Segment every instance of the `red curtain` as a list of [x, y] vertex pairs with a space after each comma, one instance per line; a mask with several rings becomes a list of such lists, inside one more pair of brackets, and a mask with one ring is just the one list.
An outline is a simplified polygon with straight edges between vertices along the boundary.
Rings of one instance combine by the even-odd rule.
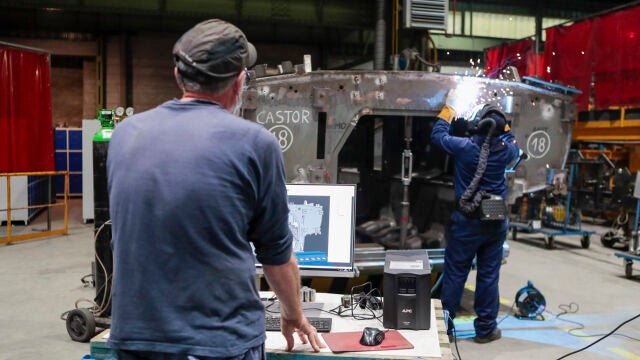
[[546, 68], [544, 79], [548, 81], [558, 81], [567, 86], [573, 86], [583, 93], [576, 96], [576, 102], [579, 110], [587, 110], [589, 103], [592, 61], [594, 48], [593, 43], [593, 19], [588, 19], [576, 23], [570, 26], [557, 26], [546, 30], [546, 39], [544, 52]]
[[12, 47], [0, 45], [0, 172], [21, 172], [54, 171], [54, 152], [50, 84], [50, 70], [49, 55]]
[[594, 34], [594, 43], [595, 47], [593, 68], [594, 78], [594, 104], [596, 108], [600, 109], [612, 106], [635, 106], [640, 105], [640, 6], [599, 17], [595, 19]]
[[[528, 76], [533, 76], [541, 78], [543, 77], [544, 69], [545, 68], [544, 63], [544, 55], [540, 54], [536, 55], [533, 51], [527, 56], [527, 69], [525, 75]], [[536, 67], [536, 58], [537, 60], [537, 70]]]
[[521, 76], [529, 76], [534, 75], [534, 70], [529, 71], [535, 67], [535, 63], [530, 65], [530, 60], [535, 60], [534, 43], [531, 38], [528, 38], [491, 48], [486, 51], [485, 75], [490, 78], [497, 78], [505, 67], [510, 66], [515, 66]]
[[544, 77], [546, 81], [559, 81], [566, 85], [574, 86], [583, 92], [575, 98], [580, 111], [589, 110], [590, 96], [593, 96], [592, 103], [595, 109], [604, 109], [615, 106], [640, 106], [640, 5], [598, 17], [581, 21], [567, 27], [559, 26], [547, 29], [544, 57], [546, 66]]

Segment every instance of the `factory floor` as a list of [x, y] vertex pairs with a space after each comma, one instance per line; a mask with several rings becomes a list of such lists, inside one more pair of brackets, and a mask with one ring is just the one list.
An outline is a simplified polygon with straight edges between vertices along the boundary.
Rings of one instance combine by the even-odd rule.
[[[622, 261], [613, 255], [616, 250], [605, 248], [601, 245], [597, 234], [592, 236], [590, 249], [582, 249], [578, 236], [556, 237], [556, 249], [546, 250], [541, 235], [518, 233], [518, 242], [508, 239], [512, 251], [501, 271], [500, 286], [502, 301], [499, 317], [503, 338], [488, 344], [480, 345], [465, 337], [471, 336], [473, 287], [475, 280], [475, 272], [471, 272], [456, 326], [460, 337], [457, 341], [460, 355], [463, 360], [508, 359], [555, 359], [592, 343], [630, 318], [640, 314], [640, 277], [625, 279]], [[83, 286], [81, 278], [90, 273], [93, 256], [93, 224], [82, 224], [82, 199], [72, 199], [70, 203], [69, 226], [68, 235], [23, 241], [0, 246], [0, 360], [79, 360], [89, 352], [89, 344], [73, 342], [66, 333], [65, 323], [60, 318], [63, 313], [73, 308], [79, 299], [93, 299], [96, 289]], [[621, 327], [616, 333], [569, 359], [640, 359], [640, 318]], [[517, 292], [530, 279], [546, 299], [545, 321], [519, 320], [509, 315]], [[46, 217], [41, 215], [27, 226], [13, 226], [13, 234], [32, 233], [43, 228]], [[593, 229], [600, 235], [607, 228], [584, 224], [584, 229]], [[556, 317], [564, 309], [575, 312]], [[6, 236], [6, 226], [1, 226], [0, 236]], [[640, 266], [634, 265], [634, 271], [640, 276]], [[59, 220], [54, 220], [54, 229], [60, 224]], [[79, 306], [90, 306], [85, 302], [80, 302]]]

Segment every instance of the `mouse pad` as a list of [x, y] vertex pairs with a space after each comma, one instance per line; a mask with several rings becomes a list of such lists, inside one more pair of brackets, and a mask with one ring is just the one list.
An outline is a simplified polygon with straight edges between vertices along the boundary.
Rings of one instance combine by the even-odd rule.
[[394, 350], [403, 349], [413, 349], [414, 347], [405, 337], [396, 330], [390, 330], [385, 333], [385, 338], [379, 345], [371, 346], [362, 345], [359, 341], [362, 336], [362, 331], [352, 332], [333, 332], [321, 334], [326, 344], [332, 352], [369, 351]]

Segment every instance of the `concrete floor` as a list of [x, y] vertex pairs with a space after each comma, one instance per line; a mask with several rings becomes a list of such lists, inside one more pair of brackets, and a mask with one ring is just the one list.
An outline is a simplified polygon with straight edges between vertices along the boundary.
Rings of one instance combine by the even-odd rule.
[[[458, 339], [459, 353], [464, 360], [507, 359], [553, 359], [594, 342], [599, 337], [575, 337], [567, 332], [575, 325], [555, 318], [560, 305], [574, 302], [579, 305], [578, 313], [565, 315], [560, 318], [585, 323], [585, 328], [574, 333], [583, 336], [607, 333], [624, 321], [640, 313], [640, 278], [626, 279], [621, 260], [613, 256], [614, 250], [602, 247], [597, 236], [592, 237], [590, 249], [581, 249], [578, 236], [556, 238], [556, 250], [546, 250], [541, 235], [519, 234], [518, 241], [509, 240], [511, 251], [507, 264], [502, 267], [500, 286], [503, 303], [500, 315], [503, 338], [490, 344], [478, 345], [467, 339]], [[93, 299], [96, 289], [84, 287], [80, 279], [90, 273], [93, 256], [92, 224], [83, 225], [81, 199], [73, 199], [70, 208], [70, 225], [68, 235], [20, 242], [0, 247], [0, 360], [78, 360], [89, 353], [89, 344], [72, 342], [66, 332], [65, 324], [60, 318], [62, 313], [73, 308], [78, 299]], [[640, 359], [640, 318], [619, 329], [616, 336], [611, 336], [585, 351], [568, 358], [573, 359]], [[530, 279], [547, 299], [546, 321], [518, 320], [509, 315], [517, 291], [527, 283]], [[457, 325], [460, 336], [468, 335], [467, 330], [472, 329], [471, 304], [476, 272], [471, 272]], [[32, 232], [42, 228], [44, 216], [40, 216], [28, 226], [14, 226], [14, 233]], [[585, 225], [601, 233], [606, 229]], [[0, 228], [0, 236], [6, 235], [6, 226]], [[640, 275], [640, 267], [636, 265], [634, 271]]]

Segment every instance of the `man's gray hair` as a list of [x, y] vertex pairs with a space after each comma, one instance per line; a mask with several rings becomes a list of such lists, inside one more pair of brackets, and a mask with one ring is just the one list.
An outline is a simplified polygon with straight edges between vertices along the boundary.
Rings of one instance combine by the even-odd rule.
[[201, 94], [210, 95], [218, 95], [222, 93], [230, 87], [237, 78], [237, 76], [233, 76], [228, 78], [221, 79], [217, 79], [204, 83], [200, 83], [191, 79], [182, 76], [178, 73], [176, 77], [176, 80], [179, 86], [180, 85], [187, 91]]

